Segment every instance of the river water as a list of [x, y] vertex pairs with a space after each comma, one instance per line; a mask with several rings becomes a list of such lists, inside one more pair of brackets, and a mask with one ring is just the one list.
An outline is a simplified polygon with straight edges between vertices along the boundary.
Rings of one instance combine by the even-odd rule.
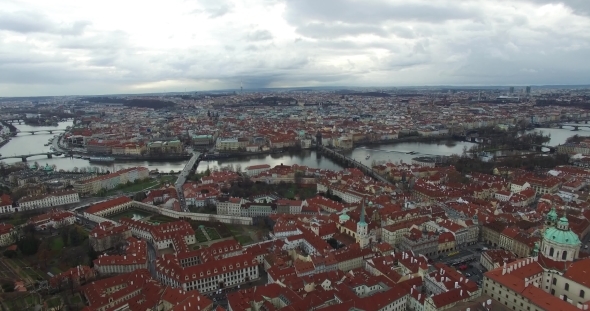
[[[385, 161], [410, 163], [412, 158], [427, 155], [439, 155], [448, 156], [454, 154], [462, 154], [464, 147], [469, 148], [474, 144], [467, 142], [454, 142], [448, 145], [443, 142], [437, 143], [404, 143], [376, 145], [366, 147], [358, 147], [351, 151], [345, 152], [348, 156], [367, 165], [372, 164], [374, 160], [379, 163]], [[342, 169], [338, 164], [312, 150], [306, 150], [298, 153], [286, 153], [267, 155], [260, 155], [244, 158], [228, 159], [205, 161], [199, 165], [198, 170], [203, 172], [208, 167], [212, 168], [230, 165], [239, 166], [243, 169], [249, 166], [261, 164], [268, 164], [272, 167], [280, 164], [289, 165], [297, 164], [317, 168], [336, 170]], [[162, 162], [142, 161], [116, 163], [108, 165], [94, 164], [82, 159], [59, 157], [49, 159], [45, 156], [35, 156], [28, 158], [28, 164], [36, 162], [40, 165], [55, 165], [58, 169], [71, 170], [75, 168], [105, 167], [112, 171], [135, 166], [144, 166], [152, 170], [157, 169], [162, 172], [178, 171], [183, 169], [185, 161]], [[44, 133], [37, 133], [33, 135], [26, 133], [20, 133], [0, 149], [1, 156], [19, 155], [51, 151], [49, 146], [44, 146], [54, 134]], [[564, 143], [566, 139], [574, 135], [590, 136], [590, 128], [581, 128], [576, 132], [565, 126], [563, 129], [555, 128], [549, 128], [535, 129], [534, 131], [552, 135], [547, 145], [555, 146]], [[72, 121], [58, 123], [58, 126], [49, 127], [45, 126], [41, 127], [14, 124], [21, 131], [52, 129], [63, 129], [72, 125]], [[2, 160], [7, 163], [21, 162], [20, 158]], [[415, 154], [408, 154], [408, 152], [415, 152]]]

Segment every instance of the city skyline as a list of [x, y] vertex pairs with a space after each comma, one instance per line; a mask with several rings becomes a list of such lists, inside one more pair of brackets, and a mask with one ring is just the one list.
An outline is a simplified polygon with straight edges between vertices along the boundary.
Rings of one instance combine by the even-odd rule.
[[172, 0], [163, 4], [132, 1], [84, 3], [71, 0], [48, 2], [34, 0], [6, 0], [0, 14], [0, 97], [19, 96], [121, 94], [240, 89], [243, 81], [243, 89], [347, 86], [370, 87], [513, 85], [519, 87], [530, 85], [590, 85], [588, 55], [590, 51], [590, 4], [586, 1], [521, 0], [517, 1], [407, 1], [323, 1], [319, 3], [308, 1], [255, 0], [249, 1], [192, 1]]

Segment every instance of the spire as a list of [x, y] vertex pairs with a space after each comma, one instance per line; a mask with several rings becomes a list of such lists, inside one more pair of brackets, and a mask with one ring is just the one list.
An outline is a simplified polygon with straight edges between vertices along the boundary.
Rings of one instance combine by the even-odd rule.
[[363, 197], [361, 209], [360, 219], [359, 223], [366, 223], [365, 220], [365, 200]]

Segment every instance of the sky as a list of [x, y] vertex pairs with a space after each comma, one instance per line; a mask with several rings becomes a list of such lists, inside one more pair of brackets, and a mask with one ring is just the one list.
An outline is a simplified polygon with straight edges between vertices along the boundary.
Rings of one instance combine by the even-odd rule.
[[196, 91], [245, 88], [327, 86], [385, 87], [443, 85], [497, 85], [590, 84], [590, 0], [241, 0], [173, 0], [157, 1], [115, 0], [1, 0], [0, 11], [0, 96], [76, 95]]

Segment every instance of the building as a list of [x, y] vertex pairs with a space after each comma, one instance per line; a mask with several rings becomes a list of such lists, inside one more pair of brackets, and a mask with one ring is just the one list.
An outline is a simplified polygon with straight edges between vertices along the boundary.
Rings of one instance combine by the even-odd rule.
[[96, 275], [96, 272], [88, 266], [79, 265], [66, 271], [52, 277], [49, 281], [49, 286], [54, 289], [59, 290], [69, 288], [76, 288], [80, 286], [89, 281], [93, 280]]
[[156, 260], [156, 271], [158, 279], [163, 284], [188, 291], [197, 291], [201, 293], [207, 293], [214, 292], [220, 289], [231, 288], [259, 279], [259, 269], [258, 262], [250, 253], [244, 253], [239, 255], [226, 257], [220, 255], [214, 256], [209, 249], [204, 249], [190, 252], [164, 255]]
[[122, 225], [117, 225], [110, 222], [102, 222], [96, 226], [90, 231], [89, 236], [89, 241], [90, 245], [95, 251], [100, 252], [104, 251], [123, 244], [132, 235], [131, 230], [128, 226]]
[[88, 306], [83, 310], [90, 311], [133, 310], [154, 310], [154, 306], [159, 306], [155, 309], [162, 310], [174, 311], [181, 310], [198, 310], [207, 311], [212, 310], [213, 302], [197, 292], [187, 292], [179, 289], [163, 286], [150, 277], [150, 273], [145, 269], [140, 269], [132, 272], [111, 277], [91, 282], [82, 287], [81, 292], [87, 302]]
[[93, 261], [94, 268], [100, 275], [128, 273], [140, 269], [148, 269], [148, 253], [146, 240], [138, 240], [130, 236], [125, 242], [124, 254], [120, 255], [102, 255]]
[[15, 212], [15, 208], [13, 206], [13, 202], [9, 194], [4, 194], [0, 196], [0, 213], [2, 214], [7, 213], [11, 213]]
[[241, 198], [225, 197], [219, 197], [217, 203], [217, 214], [222, 215], [241, 216], [241, 206], [247, 202], [247, 201]]
[[74, 224], [76, 220], [76, 215], [71, 212], [54, 209], [44, 214], [32, 217], [26, 222], [35, 226], [36, 230], [45, 230], [49, 228], [57, 229], [63, 226], [66, 226]]
[[188, 250], [188, 246], [196, 243], [195, 233], [190, 224], [183, 220], [166, 223], [162, 223], [158, 225], [138, 221], [128, 218], [120, 218], [120, 224], [128, 226], [131, 230], [133, 235], [139, 238], [144, 239], [153, 243], [154, 247], [158, 250], [169, 248], [174, 248], [176, 252]]
[[259, 165], [249, 166], [245, 168], [244, 173], [248, 175], [249, 176], [256, 176], [261, 173], [266, 171], [270, 170], [271, 166], [267, 164], [261, 164], [263, 165]]
[[587, 308], [589, 300], [586, 294], [590, 292], [590, 284], [587, 271], [590, 271], [590, 259], [578, 260], [581, 243], [577, 235], [571, 231], [567, 217], [563, 216], [559, 218], [553, 207], [546, 217], [546, 228], [540, 246], [536, 245], [532, 256], [509, 263], [488, 272], [484, 275], [483, 291], [493, 299], [516, 311], [545, 310], [556, 310], [573, 311]]
[[88, 179], [75, 182], [73, 186], [76, 191], [82, 195], [95, 194], [102, 190], [110, 190], [122, 184], [124, 184], [138, 180], [142, 180], [149, 177], [149, 170], [144, 167], [134, 167], [125, 169], [109, 174], [103, 175]]
[[35, 196], [26, 196], [22, 198], [18, 201], [19, 206], [21, 210], [29, 210], [33, 209], [51, 207], [55, 207], [63, 205], [71, 204], [80, 202], [78, 193], [73, 190], [68, 190], [64, 191], [56, 192], [53, 193]]
[[4, 247], [10, 245], [16, 241], [17, 233], [17, 232], [12, 224], [0, 223], [0, 246]]
[[132, 205], [133, 201], [129, 197], [123, 196], [118, 198], [117, 198], [98, 203], [91, 206], [84, 211], [84, 217], [92, 221], [99, 223], [103, 221], [103, 217], [105, 217], [119, 213], [120, 213], [126, 210]]

